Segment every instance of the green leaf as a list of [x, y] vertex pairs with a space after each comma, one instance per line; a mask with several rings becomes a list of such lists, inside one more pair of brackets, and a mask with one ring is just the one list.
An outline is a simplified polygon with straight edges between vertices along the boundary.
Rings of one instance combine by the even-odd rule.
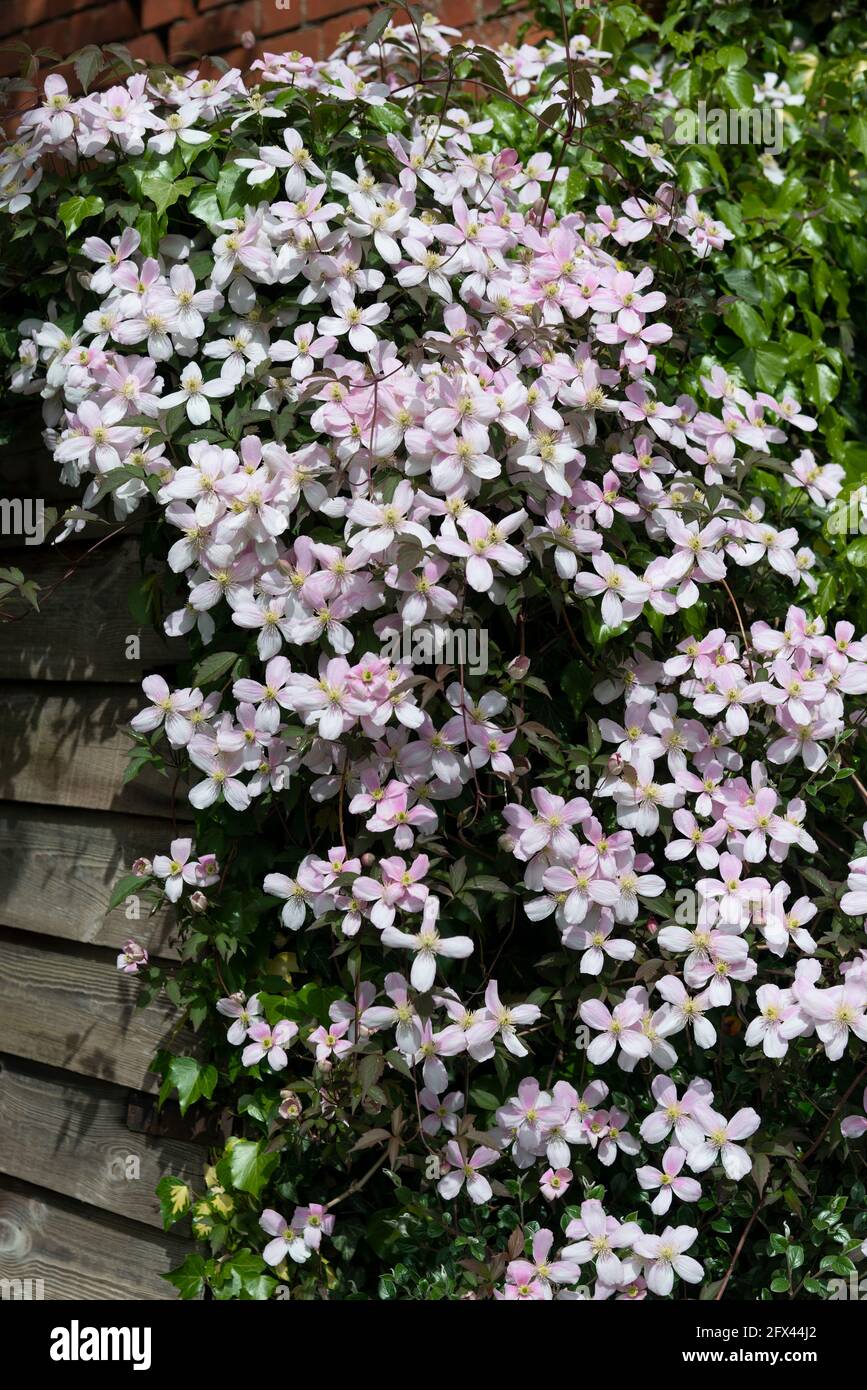
[[148, 173], [141, 178], [141, 192], [149, 201], [153, 202], [159, 215], [163, 213], [181, 198], [187, 196], [198, 183], [197, 179], [190, 177], [182, 179], [171, 179], [155, 173]]
[[848, 133], [849, 139], [852, 144], [863, 156], [867, 157], [867, 116], [862, 114], [853, 118], [849, 124]]
[[215, 229], [217, 224], [222, 218], [222, 214], [218, 200], [216, 184], [202, 184], [194, 190], [188, 201], [187, 208], [190, 213], [207, 224], [210, 228]]
[[73, 235], [84, 221], [102, 212], [105, 205], [102, 197], [92, 195], [87, 197], [75, 196], [64, 201], [58, 208], [58, 216], [65, 227], [68, 236]]
[[194, 685], [204, 685], [215, 682], [228, 671], [238, 659], [238, 652], [219, 652], [210, 654], [196, 668], [193, 675]]
[[813, 363], [806, 368], [803, 379], [808, 396], [813, 405], [819, 410], [823, 410], [838, 395], [840, 384], [840, 376], [830, 367], [824, 363]]
[[856, 1267], [850, 1259], [842, 1255], [831, 1255], [823, 1258], [820, 1264], [820, 1272], [829, 1272], [842, 1277], [847, 1277], [856, 1272]]
[[381, 106], [375, 106], [370, 108], [367, 113], [367, 119], [380, 130], [387, 134], [397, 133], [404, 130], [407, 124], [406, 114], [402, 108], [394, 104], [387, 102]]
[[770, 1169], [770, 1161], [767, 1155], [762, 1153], [756, 1153], [753, 1157], [752, 1177], [760, 1197], [764, 1192], [767, 1182]]
[[192, 1192], [189, 1186], [180, 1179], [171, 1175], [167, 1175], [161, 1179], [156, 1188], [156, 1193], [159, 1199], [164, 1229], [169, 1230], [171, 1226], [183, 1217], [189, 1209], [192, 1199]]
[[749, 74], [738, 68], [730, 67], [723, 75], [716, 84], [718, 88], [726, 97], [730, 106], [740, 109], [747, 109], [753, 105], [754, 95], [754, 83]]
[[103, 54], [97, 45], [90, 44], [79, 51], [74, 60], [74, 70], [84, 92], [88, 91], [93, 79], [104, 65]]
[[232, 162], [223, 167], [218, 177], [216, 185], [216, 194], [222, 219], [243, 211], [246, 200], [246, 182], [247, 170]]
[[120, 879], [113, 889], [107, 911], [112, 911], [123, 903], [130, 896], [136, 893], [148, 883], [148, 879], [134, 874], [127, 874]]
[[766, 341], [768, 335], [763, 319], [753, 307], [742, 302], [737, 302], [728, 309], [724, 316], [726, 325], [749, 347], [755, 347]]
[[182, 1299], [187, 1300], [198, 1298], [203, 1291], [205, 1282], [206, 1262], [200, 1254], [189, 1254], [179, 1268], [166, 1274], [160, 1276], [175, 1287], [179, 1292]]
[[232, 1184], [237, 1190], [248, 1193], [254, 1197], [258, 1197], [267, 1184], [279, 1161], [279, 1154], [275, 1152], [269, 1153], [264, 1152], [264, 1141], [254, 1142], [242, 1139], [235, 1142], [227, 1155], [228, 1167]]
[[185, 1114], [190, 1106], [203, 1097], [210, 1098], [217, 1084], [218, 1074], [215, 1067], [209, 1064], [203, 1064], [195, 1058], [186, 1056], [173, 1056], [169, 1062], [167, 1077], [161, 1092], [161, 1098], [164, 1098], [163, 1092], [170, 1092], [172, 1088], [177, 1090], [181, 1115]]
[[858, 569], [867, 568], [867, 537], [859, 537], [850, 543], [845, 552], [846, 558], [852, 566]]
[[483, 1110], [489, 1112], [497, 1110], [500, 1106], [501, 1102], [489, 1092], [479, 1087], [475, 1087], [470, 1090], [469, 1097], [471, 1102]]

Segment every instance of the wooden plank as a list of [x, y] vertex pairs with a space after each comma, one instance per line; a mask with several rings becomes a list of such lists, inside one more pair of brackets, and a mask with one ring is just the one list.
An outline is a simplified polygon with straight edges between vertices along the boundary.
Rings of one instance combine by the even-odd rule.
[[[185, 659], [186, 643], [164, 637], [149, 625], [139, 626], [130, 613], [126, 598], [141, 578], [137, 545], [133, 542], [107, 543], [89, 555], [84, 547], [73, 545], [40, 550], [32, 549], [3, 556], [3, 566], [14, 565], [40, 585], [42, 596], [40, 611], [29, 612], [21, 621], [0, 624], [0, 679], [121, 682], [139, 685], [147, 670]], [[69, 578], [64, 578], [78, 561], [79, 566]]]
[[[136, 1008], [138, 982], [117, 972], [111, 953], [94, 948], [44, 940], [0, 929], [0, 1052], [141, 1090], [158, 1090], [159, 1079], [147, 1070], [156, 1051], [167, 1043], [178, 1020], [177, 1011], [166, 1000], [158, 1000], [141, 1009]], [[192, 1036], [183, 1033], [175, 1038], [176, 1050], [187, 1051], [195, 1045]]]
[[[176, 1237], [94, 1210], [10, 1178], [0, 1180], [0, 1278], [23, 1281], [26, 1296], [57, 1300], [127, 1300], [144, 1301], [173, 1300], [177, 1296], [172, 1286], [159, 1277], [179, 1265], [192, 1247]], [[27, 1281], [42, 1281], [42, 1287], [29, 1285]]]
[[169, 1172], [200, 1188], [207, 1149], [188, 1143], [130, 1132], [126, 1123], [128, 1092], [97, 1081], [78, 1082], [62, 1073], [47, 1073], [31, 1065], [7, 1061], [0, 1064], [0, 1171], [103, 1210], [163, 1229], [155, 1186]]
[[[133, 714], [145, 704], [143, 694], [110, 685], [72, 686], [59, 689], [24, 683], [0, 689], [0, 800], [6, 800], [153, 815], [171, 816], [171, 782], [149, 770], [125, 787], [121, 786], [131, 743], [126, 727]], [[182, 814], [186, 806], [185, 793], [181, 790], [177, 808]]]
[[[131, 935], [154, 953], [171, 957], [177, 954], [170, 941], [175, 928], [175, 911], [168, 906], [149, 916], [144, 904], [140, 920], [128, 919], [124, 905], [105, 915], [113, 886], [139, 856], [166, 853], [173, 835], [171, 826], [163, 819], [130, 817], [0, 802], [0, 926], [118, 949]], [[178, 834], [192, 834], [192, 827], [180, 825]]]
[[49, 505], [64, 507], [78, 504], [89, 478], [76, 487], [68, 487], [60, 482], [61, 465], [56, 463], [49, 452], [39, 440], [40, 416], [38, 410], [34, 414], [33, 429], [26, 443], [21, 438], [0, 449], [0, 496], [42, 499]]

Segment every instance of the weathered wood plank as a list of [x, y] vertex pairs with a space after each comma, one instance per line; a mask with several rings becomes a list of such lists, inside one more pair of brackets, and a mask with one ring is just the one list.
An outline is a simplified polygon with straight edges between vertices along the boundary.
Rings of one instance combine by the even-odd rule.
[[[139, 856], [167, 852], [173, 829], [164, 819], [131, 817], [0, 802], [0, 926], [118, 949], [131, 935], [155, 954], [175, 956], [170, 940], [175, 927], [175, 911], [167, 907], [149, 916], [143, 904], [141, 920], [128, 920], [124, 906], [105, 914], [113, 886]], [[178, 826], [178, 834], [191, 834], [191, 826]]]
[[[0, 624], [0, 679], [121, 682], [138, 685], [148, 669], [183, 660], [186, 650], [185, 642], [164, 637], [149, 625], [140, 626], [131, 615], [126, 598], [141, 577], [135, 542], [106, 543], [89, 556], [81, 545], [12, 553], [3, 557], [3, 565], [15, 565], [41, 586], [41, 611], [28, 613], [21, 621]], [[77, 562], [79, 566], [66, 578]]]
[[200, 1187], [207, 1149], [195, 1145], [131, 1132], [126, 1125], [128, 1091], [99, 1082], [80, 1082], [60, 1073], [47, 1073], [31, 1065], [7, 1060], [0, 1064], [0, 1171], [103, 1210], [163, 1229], [155, 1187], [168, 1172]]
[[[0, 1052], [142, 1090], [156, 1090], [160, 1080], [147, 1070], [155, 1052], [167, 1043], [178, 1015], [167, 1001], [157, 1000], [144, 1009], [136, 1009], [137, 981], [118, 973], [110, 952], [37, 938], [0, 929]], [[189, 1035], [179, 1034], [174, 1051], [188, 1049], [194, 1045]]]
[[[149, 770], [125, 787], [121, 786], [131, 744], [126, 725], [145, 700], [142, 694], [109, 685], [54, 688], [25, 683], [0, 689], [0, 800], [78, 807], [83, 809], [118, 810], [128, 814], [171, 815], [171, 782]], [[187, 801], [182, 791], [177, 809], [183, 812]]]
[[60, 482], [61, 465], [56, 463], [40, 439], [40, 415], [37, 409], [33, 417], [33, 429], [29, 436], [20, 436], [0, 450], [0, 495], [43, 499], [47, 504], [60, 507], [79, 504], [86, 482], [73, 489]]
[[[151, 1301], [175, 1299], [175, 1290], [159, 1276], [178, 1266], [191, 1246], [174, 1236], [83, 1207], [67, 1199], [9, 1178], [0, 1180], [0, 1279], [23, 1281], [26, 1296], [51, 1300], [120, 1300]], [[42, 1289], [27, 1288], [27, 1280], [42, 1281]]]

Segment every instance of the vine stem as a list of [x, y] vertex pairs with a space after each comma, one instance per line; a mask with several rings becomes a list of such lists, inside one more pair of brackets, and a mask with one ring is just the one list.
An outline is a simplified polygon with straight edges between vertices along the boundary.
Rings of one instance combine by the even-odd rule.
[[386, 1161], [388, 1157], [389, 1150], [387, 1146], [383, 1153], [363, 1176], [353, 1182], [340, 1194], [325, 1205], [325, 1211], [330, 1210], [348, 1197], [360, 1191]]
[[763, 1204], [760, 1200], [751, 1215], [742, 1233], [728, 1268], [719, 1288], [714, 1297], [714, 1301], [720, 1301], [724, 1294], [735, 1267], [744, 1247], [746, 1240]]

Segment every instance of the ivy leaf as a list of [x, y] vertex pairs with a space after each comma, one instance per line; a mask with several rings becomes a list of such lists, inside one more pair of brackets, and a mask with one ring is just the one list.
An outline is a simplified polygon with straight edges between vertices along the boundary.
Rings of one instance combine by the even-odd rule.
[[215, 229], [222, 216], [217, 194], [217, 188], [215, 184], [208, 183], [201, 185], [193, 191], [187, 205], [188, 209], [191, 214], [204, 222], [210, 228]]
[[232, 1146], [227, 1156], [229, 1174], [234, 1188], [257, 1198], [266, 1186], [279, 1161], [279, 1154], [275, 1152], [265, 1153], [262, 1141], [256, 1142], [240, 1139]]
[[191, 1188], [178, 1178], [168, 1175], [161, 1179], [156, 1188], [156, 1194], [160, 1201], [160, 1206], [164, 1229], [169, 1230], [172, 1225], [183, 1217], [190, 1207], [192, 1196]]
[[59, 205], [58, 215], [65, 228], [68, 236], [72, 236], [84, 221], [101, 213], [105, 206], [102, 198], [96, 195], [85, 197], [75, 195]]
[[740, 109], [746, 109], [752, 106], [754, 98], [754, 86], [753, 79], [743, 70], [730, 67], [719, 80], [717, 85], [727, 98], [730, 106]]
[[191, 1300], [200, 1297], [204, 1289], [206, 1268], [206, 1263], [202, 1256], [197, 1254], [189, 1254], [179, 1268], [169, 1273], [160, 1276], [175, 1287], [183, 1300]]
[[371, 107], [367, 114], [368, 120], [379, 129], [387, 134], [397, 133], [403, 130], [407, 123], [404, 111], [394, 104], [387, 102], [381, 106]]
[[813, 363], [807, 367], [804, 373], [804, 384], [810, 400], [817, 409], [822, 410], [836, 397], [839, 391], [840, 381], [839, 375], [829, 366], [824, 363]]
[[210, 1098], [217, 1084], [218, 1074], [215, 1067], [209, 1064], [203, 1064], [195, 1058], [186, 1056], [172, 1056], [169, 1062], [167, 1075], [160, 1092], [160, 1100], [164, 1101], [173, 1088], [177, 1090], [181, 1115], [185, 1114], [189, 1107], [201, 1098]]
[[182, 197], [186, 197], [198, 183], [197, 178], [171, 179], [154, 173], [144, 174], [141, 180], [141, 193], [156, 206], [158, 214], [162, 214]]
[[752, 306], [740, 301], [729, 307], [724, 316], [726, 325], [749, 347], [755, 347], [766, 341], [768, 335], [763, 319]]
[[867, 157], [867, 116], [862, 114], [855, 117], [849, 122], [848, 131], [849, 140], [853, 145], [863, 156]]

